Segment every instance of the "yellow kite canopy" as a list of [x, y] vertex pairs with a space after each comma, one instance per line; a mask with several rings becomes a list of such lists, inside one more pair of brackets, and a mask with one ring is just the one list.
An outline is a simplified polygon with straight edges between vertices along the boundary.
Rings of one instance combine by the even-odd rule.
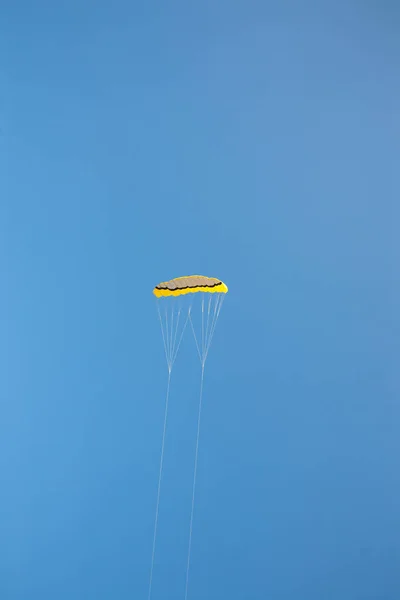
[[202, 292], [209, 293], [227, 293], [228, 287], [221, 281], [219, 279], [207, 277], [199, 275], [194, 275], [192, 276], [188, 276], [176, 278], [166, 282], [161, 282], [154, 288], [153, 293], [157, 298], [169, 296], [178, 296], [190, 293]]

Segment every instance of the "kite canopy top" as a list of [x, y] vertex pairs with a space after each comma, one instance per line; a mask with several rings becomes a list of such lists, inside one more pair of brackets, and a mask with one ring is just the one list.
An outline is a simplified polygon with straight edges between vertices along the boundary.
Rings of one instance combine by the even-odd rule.
[[178, 296], [196, 292], [211, 293], [228, 293], [228, 287], [219, 279], [207, 277], [199, 275], [193, 275], [191, 276], [179, 277], [166, 282], [159, 283], [153, 290], [153, 294], [158, 298], [170, 296]]

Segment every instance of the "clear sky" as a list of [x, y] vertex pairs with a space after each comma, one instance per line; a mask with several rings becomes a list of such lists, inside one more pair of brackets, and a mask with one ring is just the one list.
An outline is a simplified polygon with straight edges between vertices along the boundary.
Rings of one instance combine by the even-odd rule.
[[[395, 365], [400, 330], [397, 309], [400, 298], [395, 255], [399, 217], [400, 11], [397, 2], [344, 1], [332, 2], [243, 1], [153, 2], [86, 0], [3, 0], [0, 4], [0, 316], [0, 600], [146, 600], [148, 581], [167, 373], [152, 287], [161, 280], [197, 272], [224, 279], [229, 287], [206, 370], [189, 600], [398, 600], [400, 596], [400, 387]], [[200, 372], [192, 338], [186, 336], [173, 375], [152, 600], [183, 599]]]

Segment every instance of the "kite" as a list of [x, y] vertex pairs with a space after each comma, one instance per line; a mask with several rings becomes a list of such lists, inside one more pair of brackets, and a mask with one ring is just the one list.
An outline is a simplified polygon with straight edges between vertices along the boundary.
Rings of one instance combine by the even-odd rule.
[[157, 534], [161, 485], [167, 424], [171, 375], [188, 322], [191, 327], [201, 367], [201, 374], [197, 424], [197, 431], [193, 478], [191, 514], [190, 520], [185, 592], [185, 600], [187, 600], [188, 591], [195, 497], [203, 392], [204, 374], [205, 366], [219, 316], [225, 296], [228, 291], [227, 285], [219, 279], [197, 275], [191, 275], [177, 278], [162, 282], [155, 286], [153, 293], [157, 300], [157, 308], [161, 329], [168, 371], [167, 387], [164, 414], [164, 422], [162, 440], [154, 530], [148, 599], [151, 600], [154, 564]]

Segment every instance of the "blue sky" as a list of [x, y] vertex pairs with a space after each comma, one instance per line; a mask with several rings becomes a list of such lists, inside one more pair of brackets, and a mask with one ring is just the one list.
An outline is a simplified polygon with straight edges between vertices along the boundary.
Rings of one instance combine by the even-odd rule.
[[[399, 380], [395, 368], [399, 329], [396, 269], [398, 206], [400, 12], [395, 2], [202, 2], [69, 1], [4, 1], [0, 8], [0, 265], [2, 274], [0, 356], [2, 367], [0, 382], [0, 597], [5, 600], [134, 600], [147, 597], [164, 398], [167, 375], [152, 289], [161, 280], [196, 272], [221, 277], [229, 286], [206, 371], [189, 599], [194, 600], [397, 600], [400, 596], [400, 435]], [[153, 599], [183, 598], [200, 373], [192, 339], [187, 335], [173, 373]]]

